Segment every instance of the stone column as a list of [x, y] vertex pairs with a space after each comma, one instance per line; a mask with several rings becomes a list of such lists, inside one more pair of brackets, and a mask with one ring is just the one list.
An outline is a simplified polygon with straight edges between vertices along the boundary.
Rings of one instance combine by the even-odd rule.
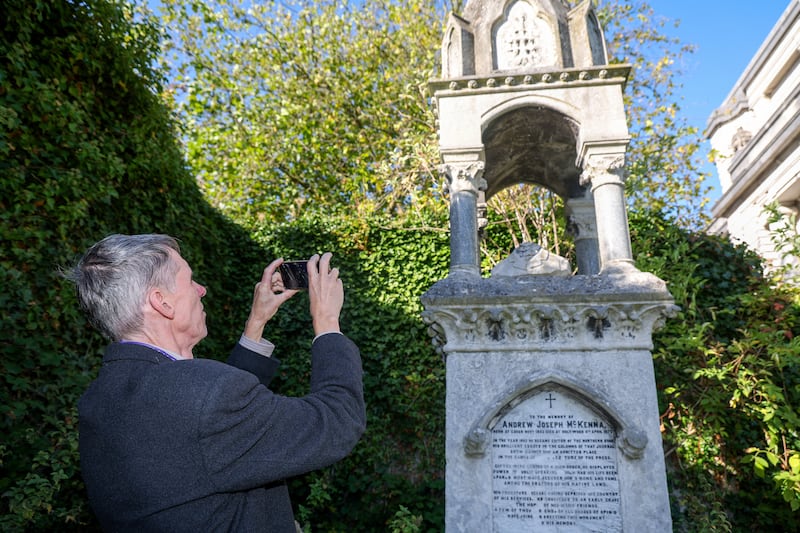
[[472, 276], [480, 276], [479, 259], [478, 220], [478, 200], [479, 192], [485, 190], [487, 182], [482, 178], [484, 167], [484, 162], [476, 159], [466, 161], [450, 161], [441, 165], [440, 170], [444, 175], [447, 181], [446, 189], [449, 193], [450, 233], [451, 260], [450, 269], [450, 275], [466, 274]]
[[611, 153], [591, 154], [584, 158], [581, 185], [591, 183], [591, 189], [594, 201], [601, 272], [634, 269], [624, 193], [624, 146], [621, 152], [615, 151]]
[[600, 260], [598, 254], [598, 243], [594, 204], [591, 198], [569, 198], [565, 206], [568, 219], [568, 230], [573, 236], [575, 244], [576, 253], [577, 273], [583, 275], [591, 275], [598, 274], [600, 270]]

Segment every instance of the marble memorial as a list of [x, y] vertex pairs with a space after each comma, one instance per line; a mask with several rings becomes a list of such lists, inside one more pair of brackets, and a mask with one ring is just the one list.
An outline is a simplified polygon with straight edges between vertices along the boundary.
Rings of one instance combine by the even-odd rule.
[[[652, 332], [677, 310], [663, 281], [633, 265], [624, 195], [625, 155], [629, 139], [622, 94], [631, 66], [608, 64], [604, 37], [590, 1], [536, 0], [469, 0], [462, 13], [449, 15], [442, 45], [442, 77], [429, 81], [439, 121], [439, 146], [450, 206], [450, 273], [422, 295], [423, 317], [446, 364], [446, 531], [451, 532], [623, 532], [672, 531], [652, 360]], [[479, 245], [488, 201], [496, 192], [520, 182], [548, 188], [563, 198], [576, 252], [576, 265], [526, 242], [486, 277], [480, 271]]]

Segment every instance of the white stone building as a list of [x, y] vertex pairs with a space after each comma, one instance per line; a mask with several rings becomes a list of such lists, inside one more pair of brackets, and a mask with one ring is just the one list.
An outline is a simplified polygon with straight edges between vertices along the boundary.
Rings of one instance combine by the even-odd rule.
[[722, 193], [712, 210], [713, 221], [708, 232], [715, 234], [728, 234], [736, 242], [744, 242], [761, 255], [774, 267], [790, 262], [796, 264], [796, 259], [782, 257], [773, 244], [764, 207], [777, 201], [782, 212], [789, 217], [800, 212], [800, 0], [791, 1], [722, 104], [708, 119], [706, 135], [718, 156], [716, 162]]

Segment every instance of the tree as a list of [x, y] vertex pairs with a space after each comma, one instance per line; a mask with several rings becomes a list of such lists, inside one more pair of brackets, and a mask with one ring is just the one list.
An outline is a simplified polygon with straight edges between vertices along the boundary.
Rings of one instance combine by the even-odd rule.
[[237, 218], [255, 216], [277, 221], [291, 219], [307, 211], [333, 212], [339, 210], [362, 213], [383, 209], [392, 212], [427, 203], [429, 189], [436, 189], [434, 116], [428, 104], [424, 82], [431, 76], [443, 14], [423, 0], [352, 2], [295, 0], [264, 3], [230, 0], [203, 3], [163, 0], [162, 10], [169, 33], [166, 49], [175, 75], [171, 90], [184, 131], [188, 160], [204, 192], [214, 205]]
[[[165, 0], [162, 7], [169, 32], [167, 64], [175, 74], [169, 95], [183, 123], [188, 160], [205, 194], [215, 205], [241, 221], [254, 216], [269, 220], [286, 220], [308, 211], [331, 212], [342, 209], [363, 214], [383, 209], [399, 215], [410, 210], [444, 209], [439, 184], [435, 118], [425, 86], [435, 76], [435, 55], [440, 46], [446, 5], [412, 0], [367, 3], [296, 0], [286, 3], [253, 4], [243, 0], [222, 0], [207, 3]], [[693, 50], [662, 32], [667, 24], [645, 1], [610, 0], [599, 5], [612, 61], [634, 65], [626, 95], [632, 139], [629, 151], [627, 191], [630, 205], [672, 210], [681, 224], [698, 228], [706, 219], [707, 190], [697, 157], [702, 138], [681, 117], [674, 82], [681, 56]], [[491, 222], [510, 232], [514, 246], [522, 240], [537, 240], [558, 254], [571, 256], [571, 242], [564, 230], [561, 199], [536, 187], [518, 186], [504, 190], [490, 200]], [[496, 246], [485, 242], [484, 254]], [[489, 266], [499, 258], [488, 256]]]

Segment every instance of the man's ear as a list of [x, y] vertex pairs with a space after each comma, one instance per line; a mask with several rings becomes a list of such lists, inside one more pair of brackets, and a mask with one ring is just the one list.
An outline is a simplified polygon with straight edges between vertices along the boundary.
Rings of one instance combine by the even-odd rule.
[[165, 294], [159, 288], [152, 288], [148, 294], [148, 302], [151, 308], [157, 313], [169, 319], [174, 318], [174, 308], [170, 303]]

